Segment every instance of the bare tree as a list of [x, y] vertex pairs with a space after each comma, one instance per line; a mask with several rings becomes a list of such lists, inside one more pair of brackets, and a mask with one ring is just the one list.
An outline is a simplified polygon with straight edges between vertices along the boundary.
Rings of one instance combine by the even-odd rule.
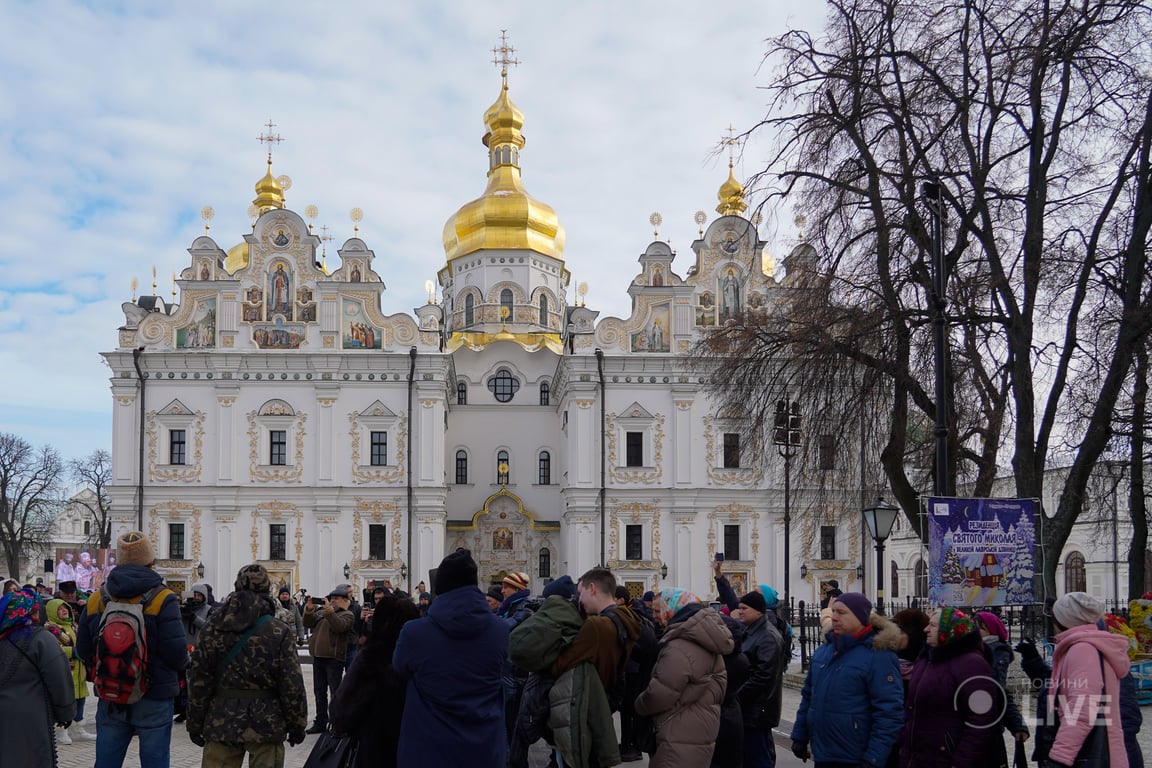
[[74, 480], [91, 493], [74, 496], [70, 502], [83, 507], [92, 524], [91, 543], [101, 549], [111, 547], [111, 502], [107, 491], [111, 480], [111, 455], [103, 449], [97, 449], [88, 456], [80, 459], [74, 459], [69, 462], [69, 470]]
[[[938, 181], [945, 223], [943, 241], [950, 365], [944, 407], [950, 429], [947, 489], [961, 476], [986, 496], [1002, 466], [1001, 451], [1010, 457], [1018, 496], [1042, 498], [1053, 445], [1074, 445], [1056, 510], [1047, 510], [1040, 561], [1048, 590], [1055, 590], [1055, 564], [1080, 509], [1091, 471], [1112, 435], [1112, 411], [1152, 323], [1147, 241], [1152, 218], [1152, 49], [1148, 6], [1138, 0], [1083, 0], [1076, 4], [1005, 0], [933, 3], [925, 0], [831, 0], [828, 27], [822, 38], [798, 30], [771, 41], [768, 57], [780, 66], [768, 86], [771, 113], [753, 130], [775, 134], [778, 148], [754, 182], [768, 203], [790, 201], [807, 215], [814, 246], [784, 261], [795, 288], [765, 312], [719, 328], [703, 349], [724, 399], [755, 405], [756, 376], [741, 376], [735, 369], [759, 370], [759, 386], [785, 387], [840, 404], [844, 423], [870, 426], [888, 484], [914, 527], [924, 481], [908, 471], [924, 437], [915, 425], [936, 412], [931, 371], [932, 284], [929, 263], [928, 209], [921, 198], [924, 182]], [[1088, 408], [1074, 416], [1073, 389], [1087, 344], [1100, 370]], [[755, 409], [751, 422], [770, 423], [770, 411]], [[863, 388], [843, 395], [850, 381]]]
[[49, 545], [51, 524], [58, 513], [63, 464], [57, 452], [48, 445], [36, 450], [24, 439], [9, 433], [0, 433], [0, 545], [3, 549], [8, 571], [13, 576], [21, 575], [21, 559], [26, 553], [43, 551]]

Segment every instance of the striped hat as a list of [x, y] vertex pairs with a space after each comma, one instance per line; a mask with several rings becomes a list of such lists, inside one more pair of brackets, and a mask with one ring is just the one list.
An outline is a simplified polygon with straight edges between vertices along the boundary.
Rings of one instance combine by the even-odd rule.
[[503, 580], [503, 584], [508, 586], [517, 591], [525, 590], [529, 588], [530, 578], [526, 573], [520, 572], [512, 572], [507, 574]]

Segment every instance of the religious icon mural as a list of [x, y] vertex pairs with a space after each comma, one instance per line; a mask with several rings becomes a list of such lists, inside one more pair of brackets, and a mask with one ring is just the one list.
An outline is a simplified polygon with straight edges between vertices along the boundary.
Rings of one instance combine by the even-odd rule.
[[263, 320], [262, 311], [262, 307], [258, 305], [259, 306], [242, 305], [242, 322], [259, 322]]
[[200, 267], [199, 280], [206, 281], [210, 279], [211, 271], [210, 272], [209, 262], [207, 260], [200, 262]]
[[662, 304], [651, 307], [646, 326], [639, 331], [631, 334], [631, 343], [630, 347], [632, 352], [670, 352], [670, 304]]
[[736, 317], [742, 310], [742, 304], [740, 279], [735, 269], [729, 266], [720, 280], [719, 291], [721, 299], [720, 306], [720, 317], [721, 321]]
[[492, 535], [492, 547], [493, 551], [512, 551], [514, 548], [514, 533], [508, 528], [502, 527], [495, 530]]
[[664, 283], [663, 271], [658, 268], [654, 268], [652, 275], [652, 287], [662, 287]]
[[297, 349], [304, 343], [306, 330], [304, 325], [285, 324], [283, 317], [276, 317], [273, 324], [253, 327], [253, 341], [260, 349]]
[[361, 273], [359, 263], [355, 262], [351, 265], [350, 275], [350, 282], [361, 282]]
[[267, 282], [267, 315], [270, 319], [275, 314], [283, 315], [285, 320], [293, 320], [293, 300], [292, 275], [283, 261], [277, 261], [269, 272]]
[[197, 301], [190, 324], [176, 331], [176, 348], [190, 349], [195, 348], [215, 348], [216, 318], [216, 298], [212, 298]]
[[695, 308], [695, 325], [700, 326], [711, 326], [715, 325], [715, 303], [714, 296], [709, 292], [705, 292], [700, 295], [698, 304]]
[[376, 328], [368, 321], [363, 304], [357, 301], [349, 299], [344, 299], [342, 317], [342, 345], [344, 349], [374, 349], [378, 350], [382, 348], [382, 332]]

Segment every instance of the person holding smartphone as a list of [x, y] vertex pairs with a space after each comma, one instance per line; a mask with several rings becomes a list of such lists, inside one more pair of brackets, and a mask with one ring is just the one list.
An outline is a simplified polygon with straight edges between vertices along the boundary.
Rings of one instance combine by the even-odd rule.
[[339, 585], [330, 592], [327, 599], [313, 596], [305, 609], [304, 626], [314, 630], [309, 640], [309, 652], [313, 659], [313, 683], [316, 702], [316, 718], [306, 733], [323, 733], [328, 727], [328, 706], [329, 694], [335, 692], [343, 677], [349, 642], [354, 642], [355, 617], [349, 609], [351, 601], [347, 588]]

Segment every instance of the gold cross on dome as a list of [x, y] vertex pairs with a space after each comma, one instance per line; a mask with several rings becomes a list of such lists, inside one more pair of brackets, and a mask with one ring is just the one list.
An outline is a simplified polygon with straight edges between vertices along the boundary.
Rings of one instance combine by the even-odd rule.
[[268, 144], [268, 160], [271, 164], [272, 154], [272, 145], [281, 143], [284, 139], [278, 134], [273, 134], [272, 129], [277, 127], [270, 118], [268, 122], [264, 125], [268, 130], [267, 134], [262, 132], [258, 137], [258, 141], [263, 145]]
[[721, 144], [728, 147], [729, 161], [730, 168], [732, 168], [734, 164], [734, 147], [741, 145], [741, 139], [734, 136], [734, 127], [730, 124], [727, 129], [727, 136], [723, 138]]
[[502, 80], [505, 86], [507, 83], [508, 65], [519, 65], [520, 61], [514, 57], [516, 49], [509, 44], [506, 30], [501, 30], [500, 43], [498, 46], [492, 48], [493, 56], [493, 64], [500, 67]]

